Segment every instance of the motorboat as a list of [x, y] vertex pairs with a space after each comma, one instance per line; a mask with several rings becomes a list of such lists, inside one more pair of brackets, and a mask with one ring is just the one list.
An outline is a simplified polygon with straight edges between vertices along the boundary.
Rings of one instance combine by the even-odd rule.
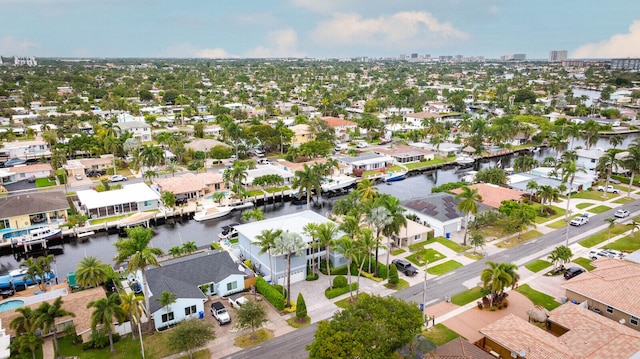
[[221, 241], [229, 240], [238, 236], [238, 232], [236, 228], [235, 227], [240, 224], [238, 223], [233, 223], [229, 225], [227, 225], [222, 227], [222, 231], [218, 236]]
[[465, 154], [460, 154], [456, 157], [455, 162], [462, 165], [466, 164], [470, 164], [475, 162], [475, 160], [472, 156]]
[[228, 215], [235, 207], [224, 206], [222, 207], [210, 207], [206, 208], [194, 214], [194, 220], [199, 221], [203, 221], [222, 217]]
[[469, 171], [461, 178], [465, 183], [470, 184], [474, 183], [477, 175], [478, 171]]
[[322, 192], [337, 191], [351, 186], [355, 184], [357, 178], [345, 176], [341, 176], [330, 179], [326, 182], [321, 185]]
[[[9, 272], [12, 282], [15, 288], [26, 288], [26, 287], [41, 283], [41, 277], [36, 275], [34, 279], [27, 276], [27, 272], [28, 272], [26, 268], [22, 268], [20, 269], [13, 270]], [[45, 273], [44, 278], [44, 282], [49, 282], [55, 278], [55, 271], [51, 270]]]
[[20, 247], [25, 245], [36, 244], [61, 238], [62, 234], [62, 229], [49, 226], [35, 226], [37, 227], [22, 228], [8, 231], [2, 234], [2, 243], [6, 243], [10, 241], [12, 245]]
[[404, 180], [407, 174], [407, 171], [397, 171], [393, 172], [390, 172], [385, 174], [385, 176], [381, 179], [385, 182], [391, 182]]
[[245, 202], [241, 204], [233, 206], [234, 211], [235, 210], [242, 209], [252, 208], [254, 207], [254, 203], [250, 201], [249, 202]]

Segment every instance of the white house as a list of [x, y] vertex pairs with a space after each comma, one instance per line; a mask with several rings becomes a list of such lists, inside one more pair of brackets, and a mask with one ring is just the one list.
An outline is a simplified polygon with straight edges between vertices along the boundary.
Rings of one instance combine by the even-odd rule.
[[[21, 141], [5, 142], [0, 150], [0, 155], [9, 157], [32, 158], [40, 157], [44, 155], [48, 155], [50, 150], [49, 145], [45, 141], [41, 140], [33, 140], [29, 141]], [[20, 132], [18, 131], [23, 129], [14, 129], [14, 132]]]
[[158, 209], [160, 202], [160, 195], [145, 184], [143, 183], [135, 183], [137, 184], [124, 185], [122, 189], [113, 190], [102, 192], [98, 192], [92, 189], [88, 190], [77, 191], [78, 200], [81, 210], [91, 218], [99, 218], [115, 216], [123, 214], [148, 211]]
[[[319, 223], [332, 222], [328, 218], [309, 210], [237, 226], [238, 234], [238, 247], [244, 259], [249, 259], [265, 277], [277, 283], [282, 283], [286, 275], [287, 266], [284, 262], [284, 255], [266, 252], [260, 254], [261, 248], [257, 237], [265, 230], [279, 230], [299, 233], [306, 243], [310, 243], [313, 239], [304, 232], [305, 225], [312, 223]], [[307, 247], [301, 255], [291, 255], [291, 283], [305, 280], [307, 273], [307, 264], [311, 265], [311, 257], [316, 258], [314, 262], [318, 266], [318, 260], [325, 258], [325, 248], [317, 248], [313, 250]], [[330, 250], [329, 257], [334, 266], [340, 266], [346, 264], [345, 259], [340, 255]]]
[[[244, 290], [244, 279], [246, 275], [243, 266], [235, 261], [228, 252], [215, 252], [211, 251], [178, 258], [163, 262], [162, 266], [150, 268], [146, 272], [147, 285], [150, 293], [150, 305], [151, 313], [156, 329], [167, 327], [188, 318], [202, 318], [207, 313], [204, 304], [208, 295], [215, 295], [226, 296]], [[166, 308], [158, 300], [165, 291], [176, 295], [176, 301]]]
[[387, 156], [383, 156], [370, 152], [361, 152], [356, 156], [340, 155], [334, 156], [340, 163], [345, 165], [349, 167], [349, 171], [353, 173], [353, 169], [361, 170], [366, 171], [384, 168], [389, 164], [393, 163], [393, 158]]
[[121, 122], [116, 125], [120, 128], [120, 133], [131, 132], [134, 138], [138, 139], [142, 143], [151, 141], [151, 126], [145, 122], [141, 121], [128, 121], [126, 122]]

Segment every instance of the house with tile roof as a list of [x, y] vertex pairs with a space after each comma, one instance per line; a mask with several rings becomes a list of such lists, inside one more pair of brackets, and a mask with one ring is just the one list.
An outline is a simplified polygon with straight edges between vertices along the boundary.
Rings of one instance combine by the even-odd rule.
[[475, 344], [497, 357], [508, 358], [551, 359], [597, 359], [620, 358], [637, 358], [640, 353], [640, 333], [614, 321], [603, 320], [602, 316], [580, 305], [576, 305], [569, 302], [557, 308], [550, 312], [544, 329], [526, 321], [512, 314], [506, 316], [479, 330], [484, 337]]
[[[208, 295], [217, 295], [224, 296], [243, 291], [245, 287], [245, 276], [251, 276], [237, 259], [235, 260], [227, 251], [208, 251], [201, 253], [177, 258], [163, 262], [161, 266], [151, 268], [146, 271], [147, 286], [150, 292], [150, 306], [151, 314], [156, 330], [178, 323], [186, 318], [197, 318], [207, 311], [204, 305]], [[164, 291], [176, 294], [176, 301], [166, 308], [158, 300]]]
[[[482, 198], [481, 203], [487, 206], [495, 209], [499, 208], [502, 202], [511, 200], [516, 201], [520, 200], [522, 196], [526, 194], [525, 192], [492, 184], [483, 183], [477, 183], [468, 187], [472, 189], [477, 189], [478, 193]], [[451, 191], [455, 195], [462, 193], [462, 189], [458, 188]]]
[[332, 127], [334, 129], [336, 138], [341, 139], [339, 140], [345, 141], [350, 139], [349, 133], [355, 130], [358, 126], [356, 122], [345, 120], [341, 118], [333, 117], [321, 117], [326, 122], [328, 126]]
[[562, 284], [566, 291], [567, 300], [581, 303], [586, 302], [590, 309], [606, 318], [624, 325], [637, 331], [640, 330], [640, 264], [630, 261], [604, 257], [590, 263], [596, 268], [573, 278]]
[[291, 140], [291, 146], [297, 147], [304, 143], [311, 141], [315, 138], [311, 130], [309, 125], [305, 124], [298, 124], [289, 128], [293, 131], [293, 136]]
[[424, 359], [495, 359], [495, 356], [481, 349], [477, 346], [460, 337], [459, 337], [437, 348], [423, 356]]
[[7, 228], [16, 229], [29, 227], [33, 225], [56, 224], [66, 222], [70, 207], [63, 191], [47, 191], [22, 194], [13, 196], [6, 196], [0, 197], [0, 228]]
[[221, 176], [217, 174], [208, 172], [202, 173], [185, 173], [174, 177], [156, 178], [151, 186], [154, 189], [159, 193], [167, 191], [173, 193], [177, 199], [182, 200], [198, 199], [206, 197], [213, 193], [225, 190], [225, 183]]
[[54, 172], [50, 164], [46, 163], [39, 163], [41, 164], [25, 165], [19, 165], [6, 168], [0, 168], [0, 185], [9, 184], [25, 180], [42, 178], [46, 178], [54, 174]]

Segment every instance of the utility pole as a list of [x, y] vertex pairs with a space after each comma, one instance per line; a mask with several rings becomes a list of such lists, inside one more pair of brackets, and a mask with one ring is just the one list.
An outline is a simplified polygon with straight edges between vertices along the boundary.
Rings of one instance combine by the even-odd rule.
[[423, 322], [427, 325], [428, 325], [427, 318], [426, 309], [426, 305], [427, 285], [427, 271], [429, 263], [427, 259], [425, 269], [425, 274], [423, 290]]

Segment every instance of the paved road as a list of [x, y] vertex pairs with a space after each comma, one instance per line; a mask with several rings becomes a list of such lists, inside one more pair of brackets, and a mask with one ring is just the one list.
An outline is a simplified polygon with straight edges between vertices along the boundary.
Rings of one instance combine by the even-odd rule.
[[[566, 231], [569, 230], [569, 244], [583, 238], [585, 233], [594, 230], [603, 230], [607, 225], [604, 220], [612, 217], [616, 209], [627, 209], [632, 213], [632, 217], [640, 212], [640, 199], [633, 202], [600, 214], [591, 216], [588, 223], [580, 227], [569, 226], [549, 233], [526, 243], [489, 256], [486, 260], [523, 264], [539, 257], [545, 257], [554, 248], [558, 245], [565, 244]], [[273, 339], [258, 347], [244, 350], [224, 358], [237, 358], [300, 359], [308, 358], [308, 354], [304, 347], [312, 342], [317, 325], [314, 324]], [[468, 282], [478, 278], [480, 273], [485, 266], [485, 261], [477, 261], [435, 278], [427, 280], [427, 304], [432, 305], [444, 301], [445, 295], [452, 295], [467, 289]], [[422, 303], [424, 285], [419, 284], [394, 293], [394, 296], [404, 300]]]

